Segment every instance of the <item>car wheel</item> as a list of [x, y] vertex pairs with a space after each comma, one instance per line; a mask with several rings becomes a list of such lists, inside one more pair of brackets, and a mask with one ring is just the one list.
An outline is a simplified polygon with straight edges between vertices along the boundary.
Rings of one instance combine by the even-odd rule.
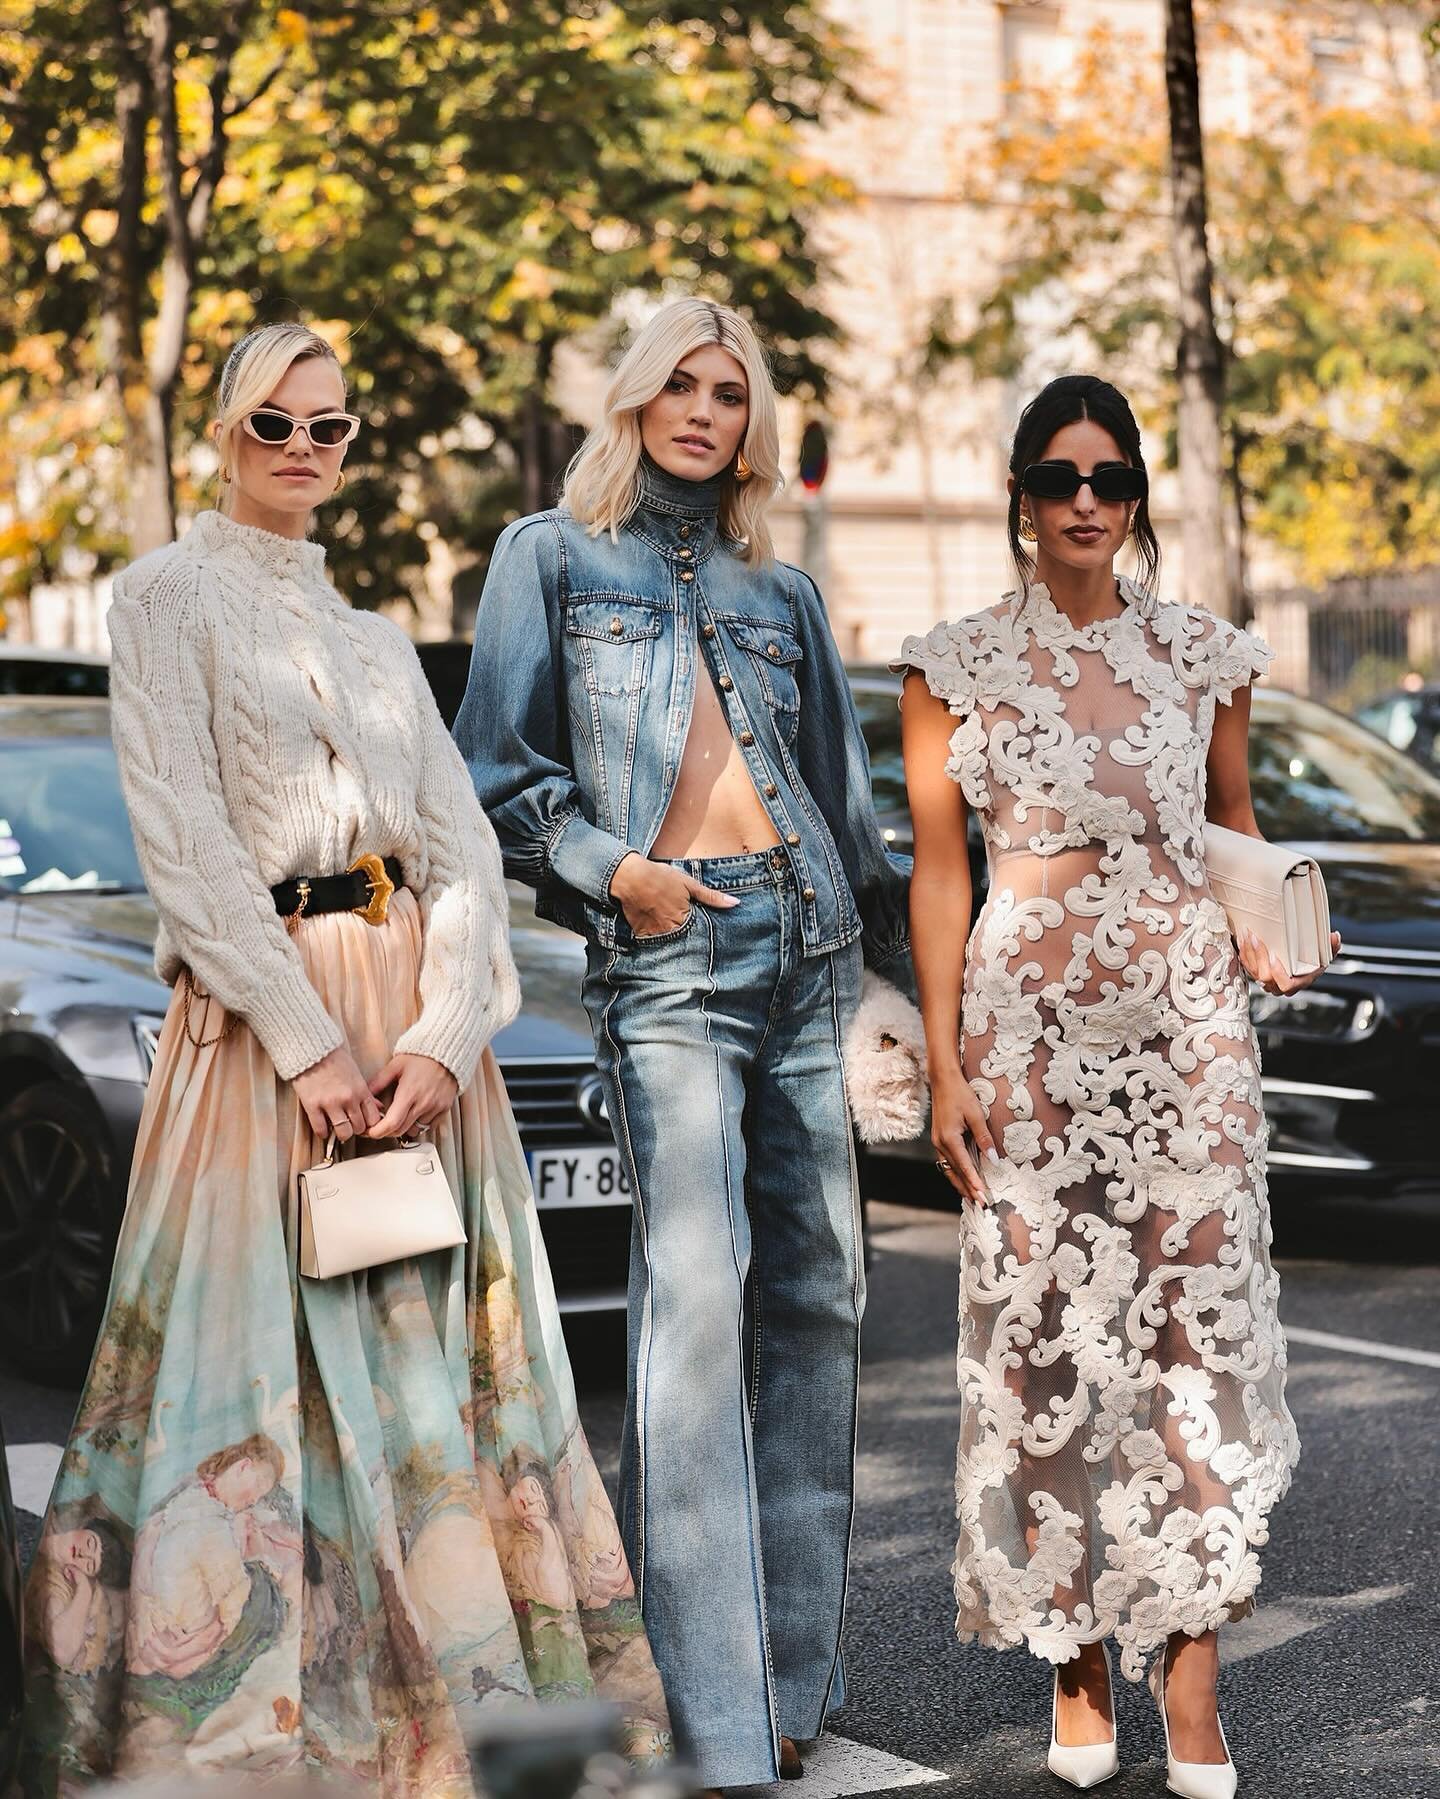
[[25, 1376], [53, 1384], [69, 1384], [84, 1377], [105, 1302], [119, 1217], [114, 1197], [107, 1128], [86, 1092], [57, 1082], [27, 1088], [0, 1111], [0, 1353]]

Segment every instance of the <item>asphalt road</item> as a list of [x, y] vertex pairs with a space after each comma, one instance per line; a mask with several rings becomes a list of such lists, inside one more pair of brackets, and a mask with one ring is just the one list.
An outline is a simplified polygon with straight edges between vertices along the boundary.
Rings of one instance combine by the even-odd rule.
[[[1278, 1202], [1276, 1212], [1285, 1322], [1293, 1330], [1290, 1391], [1305, 1450], [1295, 1489], [1275, 1516], [1257, 1615], [1224, 1633], [1223, 1715], [1248, 1799], [1440, 1799], [1440, 1499], [1439, 1199], [1408, 1202]], [[954, 1390], [955, 1220], [947, 1214], [876, 1205], [861, 1422], [860, 1491], [847, 1654], [851, 1696], [836, 1731], [945, 1777], [925, 1789], [1007, 1799], [1064, 1792], [1043, 1767], [1050, 1709], [1047, 1668], [1021, 1651], [1000, 1654], [954, 1643], [948, 1573], [956, 1399]], [[574, 1359], [587, 1373], [581, 1407], [596, 1452], [612, 1473], [620, 1420], [619, 1333], [590, 1323]], [[1117, 1799], [1164, 1793], [1163, 1739], [1148, 1693], [1118, 1682], [1122, 1775], [1104, 1790]], [[63, 1441], [75, 1396], [0, 1378], [0, 1412], [10, 1446]], [[1313, 1334], [1360, 1343], [1343, 1349], [1307, 1340]]]

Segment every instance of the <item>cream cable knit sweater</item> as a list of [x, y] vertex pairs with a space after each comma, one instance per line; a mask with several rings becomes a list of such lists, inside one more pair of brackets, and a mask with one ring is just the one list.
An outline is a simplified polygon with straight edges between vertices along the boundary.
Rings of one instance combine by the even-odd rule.
[[517, 1012], [521, 993], [508, 942], [508, 911], [498, 846], [404, 632], [380, 616], [352, 611], [326, 580], [323, 547], [277, 536], [207, 511], [181, 541], [138, 560], [117, 577], [111, 614], [113, 733], [141, 863], [161, 918], [156, 967], [169, 984], [187, 964], [201, 986], [250, 1025], [283, 1079], [291, 1079], [342, 1043], [343, 1035], [310, 984], [268, 888], [293, 875], [341, 872], [363, 852], [397, 856], [420, 906], [424, 929], [419, 1018], [393, 1048], [439, 1060], [466, 1086], [490, 1037]]

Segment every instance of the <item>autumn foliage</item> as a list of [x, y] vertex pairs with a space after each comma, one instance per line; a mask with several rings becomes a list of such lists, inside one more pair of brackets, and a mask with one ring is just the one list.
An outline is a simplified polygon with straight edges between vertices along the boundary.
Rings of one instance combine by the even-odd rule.
[[0, 41], [0, 487], [19, 499], [0, 541], [0, 594], [69, 567], [100, 570], [172, 532], [175, 512], [209, 500], [214, 460], [201, 437], [218, 360], [253, 322], [304, 314], [340, 344], [365, 422], [345, 502], [328, 523], [339, 581], [361, 601], [423, 593], [437, 558], [445, 581], [485, 552], [507, 512], [548, 501], [573, 435], [553, 405], [559, 346], [589, 331], [600, 354], [617, 310], [675, 283], [748, 306], [776, 347], [782, 379], [813, 391], [824, 383], [819, 353], [835, 328], [810, 298], [818, 271], [808, 235], [812, 209], [843, 191], [805, 149], [800, 131], [844, 85], [845, 40], [809, 0], [761, 0], [742, 9], [705, 0], [443, 0], [413, 9], [370, 0], [319, 8], [257, 0], [11, 0]]

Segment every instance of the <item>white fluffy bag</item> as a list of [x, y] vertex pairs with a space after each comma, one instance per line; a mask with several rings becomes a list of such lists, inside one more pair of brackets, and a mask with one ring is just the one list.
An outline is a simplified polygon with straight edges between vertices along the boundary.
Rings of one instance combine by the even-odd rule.
[[843, 1044], [843, 1062], [850, 1107], [859, 1137], [866, 1144], [914, 1139], [923, 1132], [929, 1105], [928, 1078], [923, 1024], [919, 1011], [899, 990], [872, 972], [865, 973], [860, 1002]]

